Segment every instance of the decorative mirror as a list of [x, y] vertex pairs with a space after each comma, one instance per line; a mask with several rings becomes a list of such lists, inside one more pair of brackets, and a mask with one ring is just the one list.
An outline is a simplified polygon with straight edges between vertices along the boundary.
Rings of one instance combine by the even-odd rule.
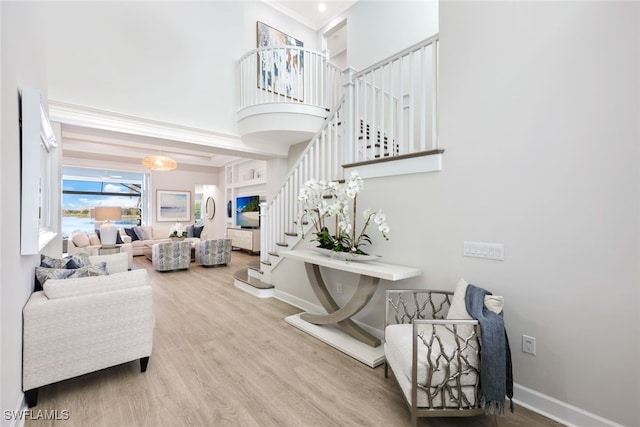
[[213, 198], [214, 197], [209, 196], [206, 201], [205, 209], [205, 213], [206, 213], [208, 219], [211, 220], [214, 218], [215, 214], [215, 202]]

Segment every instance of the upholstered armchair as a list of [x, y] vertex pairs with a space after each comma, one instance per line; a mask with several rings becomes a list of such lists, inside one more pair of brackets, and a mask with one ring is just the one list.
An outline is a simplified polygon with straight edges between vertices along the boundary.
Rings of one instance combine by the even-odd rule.
[[145, 372], [152, 351], [153, 331], [155, 322], [153, 308], [153, 293], [145, 269], [128, 271], [127, 253], [92, 257], [91, 263], [106, 262], [110, 275], [62, 279], [49, 279], [44, 283], [42, 291], [34, 292], [23, 309], [23, 389], [28, 407], [36, 406], [39, 387], [139, 359], [141, 371]]
[[[481, 407], [481, 397], [480, 380], [482, 367], [480, 353], [482, 339], [480, 324], [467, 313], [465, 301], [466, 282], [462, 279], [456, 288], [456, 292], [424, 290], [386, 290], [385, 335], [384, 351], [386, 360], [385, 378], [390, 369], [410, 409], [412, 425], [417, 426], [417, 417], [431, 417], [471, 416], [485, 413], [485, 409]], [[484, 306], [494, 313], [502, 313], [503, 297], [488, 295], [484, 297]], [[510, 380], [505, 366], [503, 386]], [[502, 403], [506, 394], [502, 393]]]
[[189, 241], [180, 241], [178, 242], [169, 242], [157, 243], [152, 246], [152, 264], [154, 269], [158, 271], [166, 271], [184, 269], [189, 269], [191, 262], [192, 243]]
[[216, 240], [206, 240], [196, 243], [196, 262], [204, 266], [221, 266], [229, 264], [231, 261], [231, 254], [232, 250], [231, 239], [218, 239]]

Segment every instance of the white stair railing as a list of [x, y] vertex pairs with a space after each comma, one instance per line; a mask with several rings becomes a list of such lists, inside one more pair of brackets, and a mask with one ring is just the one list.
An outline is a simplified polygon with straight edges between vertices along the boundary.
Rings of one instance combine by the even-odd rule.
[[344, 102], [344, 97], [335, 109], [327, 118], [322, 128], [317, 132], [285, 179], [283, 187], [273, 199], [264, 209], [261, 224], [261, 261], [265, 264], [275, 266], [280, 259], [276, 255], [279, 249], [283, 247], [287, 234], [298, 234], [297, 239], [301, 237], [296, 223], [298, 212], [298, 194], [305, 182], [311, 179], [324, 180], [335, 180], [343, 178], [343, 135], [342, 117]]
[[[343, 97], [337, 104], [332, 103], [343, 90], [338, 71], [324, 61], [322, 66], [309, 64], [310, 75], [305, 74], [305, 82], [312, 82], [312, 74], [322, 82], [332, 81], [322, 91], [305, 87], [305, 97], [294, 102], [316, 102], [329, 108], [333, 105], [338, 105], [330, 114], [321, 128], [312, 139], [288, 175], [281, 190], [261, 211], [261, 261], [269, 272], [282, 259], [276, 254], [288, 241], [289, 249], [300, 240], [299, 227], [296, 223], [298, 212], [298, 193], [305, 182], [311, 178], [324, 181], [344, 179], [344, 164], [430, 151], [438, 148], [437, 88], [438, 84], [438, 49], [439, 37], [437, 34], [362, 71], [347, 70]], [[267, 102], [292, 102], [292, 98], [256, 88], [258, 54], [269, 48], [261, 48], [246, 54], [240, 68], [247, 71], [244, 84], [254, 86], [241, 92], [241, 107]], [[305, 70], [308, 63], [305, 55]]]
[[252, 50], [243, 55], [239, 62], [240, 88], [239, 110], [258, 105], [273, 103], [289, 103], [309, 105], [323, 108], [327, 111], [335, 105], [342, 95], [342, 72], [328, 61], [327, 54], [294, 46], [282, 46], [280, 47], [263, 47]]
[[439, 38], [437, 34], [429, 38], [365, 69], [352, 75], [346, 93], [347, 103], [352, 102], [353, 116], [348, 118], [349, 123], [352, 128], [355, 141], [350, 147], [347, 163], [351, 163], [387, 157], [417, 153], [438, 148], [437, 90], [438, 82], [438, 48]]

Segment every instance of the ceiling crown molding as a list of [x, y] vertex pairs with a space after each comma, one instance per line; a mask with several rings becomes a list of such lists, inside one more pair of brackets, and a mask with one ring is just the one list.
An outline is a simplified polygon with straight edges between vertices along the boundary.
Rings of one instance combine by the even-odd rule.
[[50, 120], [60, 123], [128, 134], [182, 142], [204, 146], [220, 150], [220, 154], [249, 157], [270, 158], [276, 157], [285, 158], [288, 154], [285, 146], [248, 144], [242, 141], [239, 136], [220, 133], [173, 124], [156, 121], [62, 102], [54, 100], [48, 100]]

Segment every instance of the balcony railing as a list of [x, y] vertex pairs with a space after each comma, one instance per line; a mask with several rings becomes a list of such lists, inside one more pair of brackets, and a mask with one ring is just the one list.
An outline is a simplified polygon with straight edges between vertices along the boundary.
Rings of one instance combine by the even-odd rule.
[[365, 69], [354, 73], [347, 79], [346, 104], [351, 106], [346, 129], [346, 140], [356, 142], [351, 144], [345, 161], [353, 163], [381, 158], [413, 154], [438, 148], [437, 92], [438, 82], [438, 48], [439, 38], [437, 34], [429, 38]]
[[240, 89], [239, 110], [258, 105], [273, 103], [300, 104], [324, 108], [327, 112], [335, 106], [343, 93], [342, 72], [336, 67], [328, 62], [327, 54], [303, 48], [292, 46], [264, 47], [255, 49], [245, 54], [239, 61]]

